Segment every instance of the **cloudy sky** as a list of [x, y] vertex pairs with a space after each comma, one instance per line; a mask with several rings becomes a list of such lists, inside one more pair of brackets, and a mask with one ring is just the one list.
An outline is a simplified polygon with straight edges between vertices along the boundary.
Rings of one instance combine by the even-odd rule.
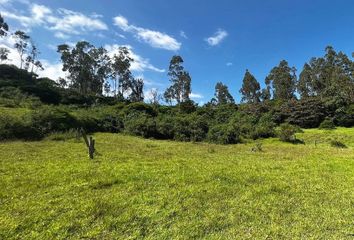
[[[97, 46], [105, 46], [112, 54], [121, 45], [128, 46], [135, 61], [132, 67], [135, 75], [145, 78], [145, 91], [155, 87], [162, 92], [169, 85], [167, 74], [169, 61], [173, 55], [178, 54], [184, 58], [186, 68], [192, 76], [192, 98], [199, 103], [206, 103], [213, 95], [216, 82], [221, 81], [228, 85], [232, 94], [239, 100], [239, 91], [245, 70], [249, 69], [263, 85], [266, 74], [284, 58], [293, 66], [300, 70], [305, 62], [313, 56], [321, 56], [326, 45], [331, 45], [349, 55], [354, 51], [354, 1], [309, 0], [250, 0], [246, 1], [236, 0], [104, 0], [32, 0], [0, 0], [0, 12], [9, 24], [12, 31], [23, 30], [30, 35], [41, 51], [41, 58], [45, 68], [41, 75], [55, 79], [66, 75], [61, 70], [59, 56], [56, 52], [56, 45], [64, 43], [73, 44], [81, 40], [86, 40]], [[0, 45], [11, 47], [14, 39], [8, 38], [0, 40]], [[11, 53], [12, 63], [16, 64], [18, 58], [15, 52]]]

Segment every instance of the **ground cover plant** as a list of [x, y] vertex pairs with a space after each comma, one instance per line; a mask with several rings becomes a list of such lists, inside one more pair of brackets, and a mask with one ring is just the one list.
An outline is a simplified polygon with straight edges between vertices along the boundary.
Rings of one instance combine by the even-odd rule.
[[[0, 143], [0, 239], [142, 239], [176, 239], [197, 238], [218, 239], [222, 238], [241, 239], [261, 239], [265, 238], [286, 239], [351, 239], [354, 233], [353, 219], [354, 215], [354, 197], [352, 189], [354, 182], [354, 129], [339, 128], [334, 130], [307, 130], [296, 135], [306, 143], [297, 145], [273, 138], [235, 145], [217, 145], [205, 143], [188, 143], [160, 140], [150, 140], [119, 134], [99, 133], [94, 136], [97, 141], [97, 153], [94, 160], [89, 160], [83, 142], [68, 138], [31, 142], [13, 141]], [[344, 142], [348, 148], [331, 147], [332, 139]], [[261, 143], [261, 151], [253, 151], [254, 145]]]

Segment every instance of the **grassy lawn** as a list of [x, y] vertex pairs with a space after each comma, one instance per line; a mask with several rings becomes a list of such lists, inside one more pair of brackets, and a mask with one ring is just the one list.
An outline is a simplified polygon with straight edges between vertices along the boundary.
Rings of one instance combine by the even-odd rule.
[[[150, 140], [116, 134], [96, 134], [98, 155], [93, 162], [88, 160], [84, 144], [73, 140], [63, 142], [57, 141], [23, 142], [19, 141], [0, 143], [0, 239], [161, 239], [341, 239], [354, 239], [354, 129], [339, 129], [332, 131], [308, 130], [297, 136], [307, 144], [294, 145], [280, 142], [276, 139], [263, 140], [263, 152], [250, 152], [255, 143], [222, 146], [203, 143], [190, 143]], [[344, 149], [333, 148], [329, 144], [330, 139], [338, 139], [349, 147]]]

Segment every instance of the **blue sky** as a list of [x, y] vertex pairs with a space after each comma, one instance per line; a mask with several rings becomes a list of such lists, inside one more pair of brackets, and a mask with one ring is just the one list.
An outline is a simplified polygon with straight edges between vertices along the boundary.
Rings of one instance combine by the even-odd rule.
[[[9, 24], [12, 31], [19, 29], [27, 31], [38, 45], [42, 53], [40, 58], [45, 62], [46, 70], [40, 74], [55, 78], [64, 74], [60, 71], [59, 55], [54, 50], [57, 45], [63, 43], [72, 44], [80, 40], [86, 40], [97, 46], [106, 46], [113, 54], [118, 45], [128, 45], [136, 61], [132, 69], [136, 76], [143, 76], [145, 80], [145, 92], [154, 87], [163, 92], [168, 85], [167, 71], [170, 58], [177, 53], [185, 59], [185, 67], [192, 75], [192, 96], [195, 101], [202, 103], [209, 101], [213, 96], [216, 82], [221, 81], [226, 84], [237, 101], [241, 100], [239, 92], [245, 70], [249, 69], [263, 86], [265, 77], [274, 66], [284, 59], [297, 68], [299, 74], [304, 63], [314, 56], [322, 56], [327, 44], [350, 55], [354, 50], [354, 1], [346, 0], [331, 1], [327, 0], [298, 1], [274, 0], [263, 1], [259, 0], [238, 1], [226, 0], [211, 1], [201, 0], [63, 0], [55, 1], [0, 0], [0, 11]], [[8, 38], [0, 43], [10, 47], [12, 43]], [[16, 57], [14, 52], [11, 56]]]

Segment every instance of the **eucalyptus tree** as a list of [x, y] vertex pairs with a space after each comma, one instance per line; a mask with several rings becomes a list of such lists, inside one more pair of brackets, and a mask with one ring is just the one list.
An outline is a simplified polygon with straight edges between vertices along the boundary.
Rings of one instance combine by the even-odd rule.
[[40, 52], [37, 47], [32, 40], [30, 43], [30, 52], [29, 50], [25, 61], [26, 61], [25, 66], [26, 69], [28, 70], [31, 65], [31, 73], [36, 72], [38, 69], [43, 70], [44, 70], [42, 63], [38, 60], [38, 55], [39, 57]]
[[215, 87], [215, 100], [211, 100], [214, 101], [218, 105], [233, 103], [235, 103], [234, 99], [230, 93], [227, 86], [221, 82], [218, 82]]
[[3, 17], [2, 17], [0, 13], [0, 37], [2, 37], [7, 36], [8, 30], [9, 32], [9, 27], [7, 23], [5, 22]]
[[120, 46], [122, 47], [119, 47], [118, 54], [115, 54], [112, 59], [111, 66], [111, 71], [114, 83], [113, 90], [114, 88], [114, 94], [116, 97], [123, 98], [124, 93], [128, 90], [131, 83], [132, 78], [132, 74], [130, 70], [131, 64], [134, 61], [132, 57], [131, 59], [130, 53], [128, 48], [124, 46]]
[[183, 65], [183, 60], [181, 56], [175, 55], [177, 56], [173, 56], [170, 62], [168, 75], [170, 78], [171, 86], [167, 88], [164, 94], [166, 101], [171, 103], [174, 100], [179, 104], [187, 101], [190, 100], [189, 96], [191, 92], [191, 79], [190, 74], [186, 71], [184, 69]]
[[108, 57], [107, 50], [101, 47], [97, 48], [91, 44], [85, 41], [80, 41], [72, 48], [66, 44], [59, 45], [57, 51], [61, 54], [61, 58], [63, 65], [63, 71], [67, 71], [69, 73], [68, 77], [70, 81], [70, 86], [75, 89], [76, 89], [82, 94], [91, 94], [102, 95], [103, 87], [105, 80], [109, 77], [110, 73], [110, 58]]
[[242, 94], [242, 98], [241, 101], [244, 102], [252, 103], [256, 103], [260, 102], [261, 93], [260, 90], [260, 85], [259, 83], [253, 75], [247, 70], [246, 71], [243, 80], [242, 88], [241, 88], [239, 92]]
[[133, 102], [140, 102], [144, 101], [144, 95], [143, 93], [144, 83], [143, 79], [137, 79], [133, 78], [132, 80], [131, 78], [129, 89], [130, 91], [129, 100]]
[[30, 38], [25, 32], [21, 31], [16, 31], [13, 35], [15, 39], [15, 43], [14, 46], [18, 53], [20, 57], [20, 69], [24, 68], [23, 67], [23, 64], [25, 61], [24, 57], [26, 54], [28, 50], [28, 46]]
[[284, 101], [289, 100], [295, 97], [296, 83], [297, 79], [296, 74], [296, 69], [293, 67], [289, 67], [288, 62], [284, 60], [282, 60], [279, 64], [279, 65], [273, 68], [268, 76], [266, 77], [265, 82], [268, 88], [273, 90], [273, 98], [277, 100], [282, 100]]

